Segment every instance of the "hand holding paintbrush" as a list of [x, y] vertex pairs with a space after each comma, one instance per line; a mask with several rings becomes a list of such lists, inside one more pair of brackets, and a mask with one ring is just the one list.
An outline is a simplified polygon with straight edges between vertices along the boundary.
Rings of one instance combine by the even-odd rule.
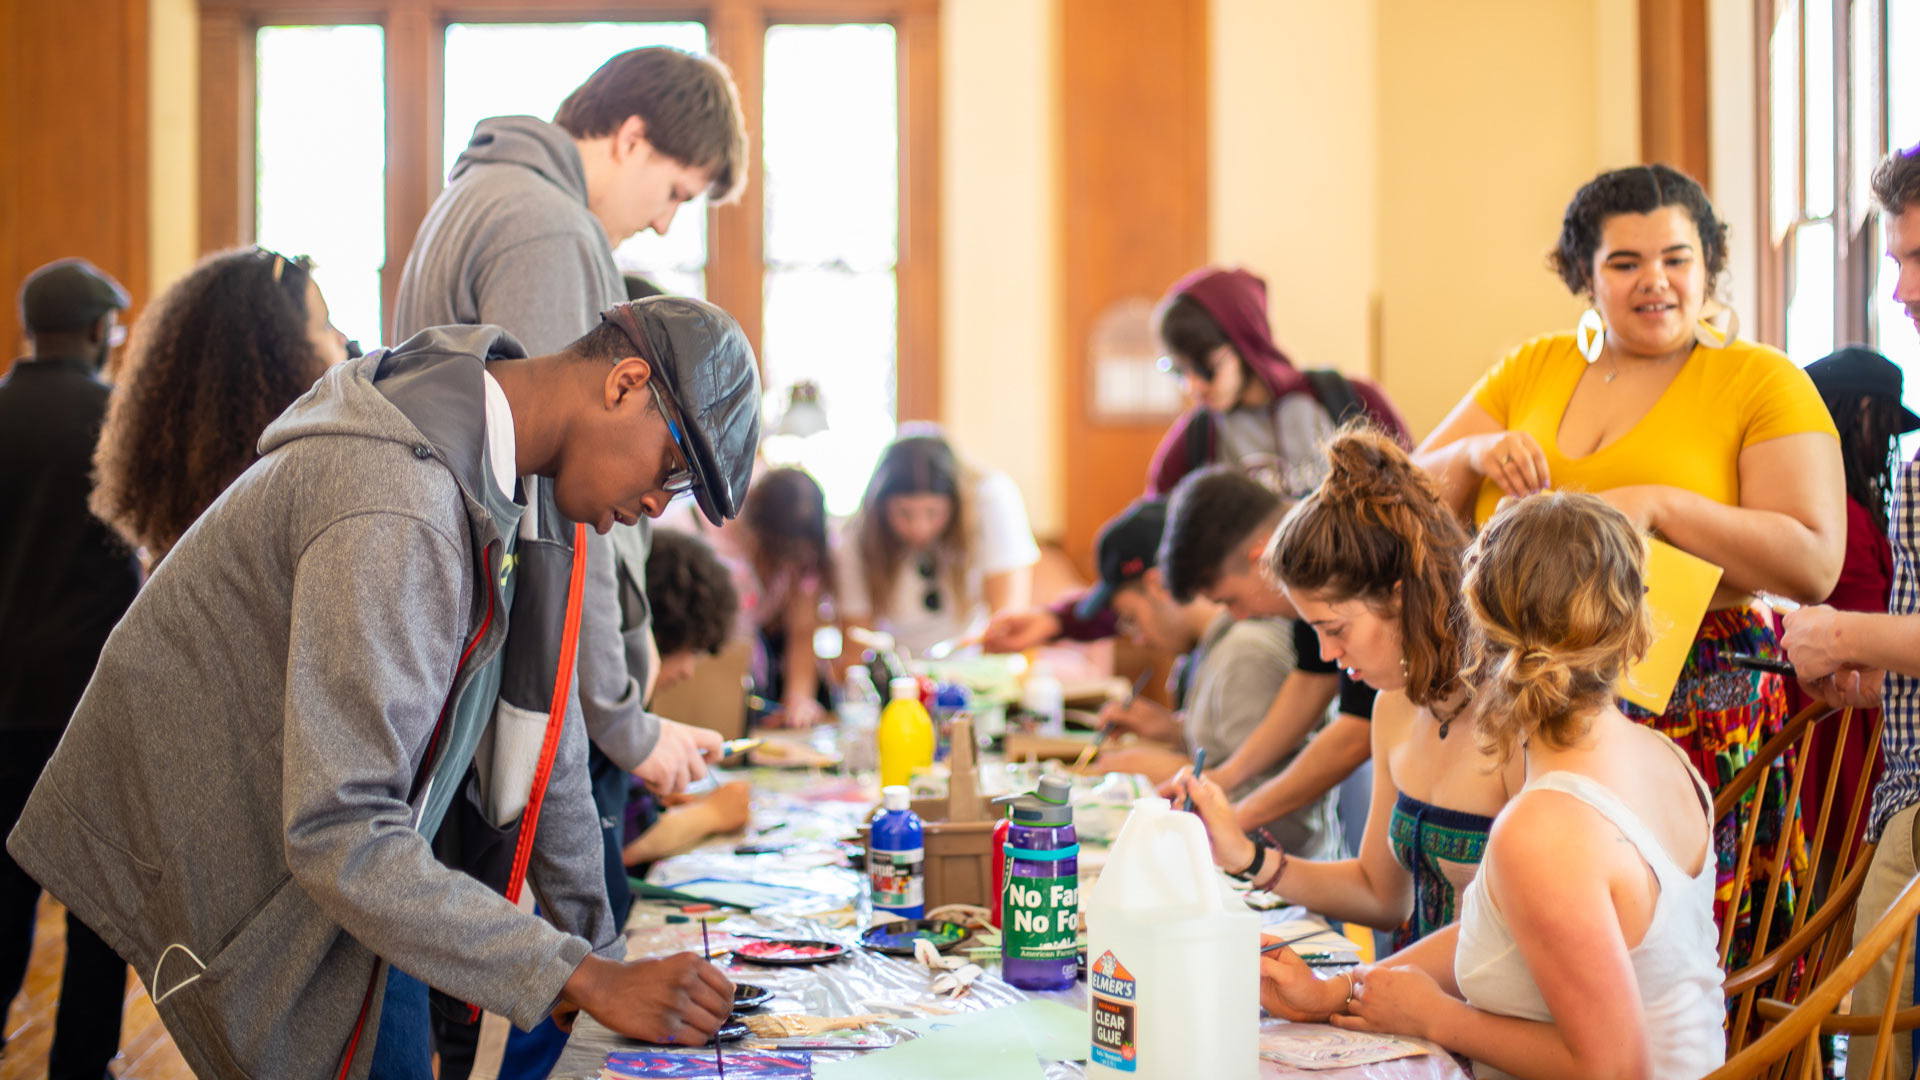
[[[1079, 775], [1097, 753], [1112, 729], [1112, 724], [1102, 724], [1094, 738], [1083, 750], [1076, 760], [1071, 771]], [[1122, 709], [1131, 707], [1153, 671], [1150, 666], [1140, 672], [1133, 683], [1130, 691], [1120, 704]]]

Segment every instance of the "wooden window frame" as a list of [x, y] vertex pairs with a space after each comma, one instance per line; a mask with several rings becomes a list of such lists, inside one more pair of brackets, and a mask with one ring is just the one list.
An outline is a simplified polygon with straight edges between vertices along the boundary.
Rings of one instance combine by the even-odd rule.
[[200, 40], [200, 247], [205, 252], [252, 242], [254, 230], [254, 46], [258, 29], [272, 25], [378, 24], [384, 28], [386, 92], [386, 258], [382, 273], [382, 321], [385, 325], [414, 236], [442, 185], [443, 64], [446, 27], [457, 22], [699, 21], [706, 24], [713, 54], [728, 64], [738, 87], [749, 134], [748, 186], [740, 201], [708, 210], [707, 297], [736, 317], [759, 356], [762, 344], [764, 301], [764, 163], [760, 143], [765, 32], [774, 24], [884, 22], [895, 26], [898, 41], [899, 159], [896, 356], [897, 421], [938, 420], [940, 411], [939, 0], [602, 0], [598, 3], [569, 0], [201, 0]]
[[[1864, 74], [1873, 81], [1868, 100], [1878, 106], [1871, 119], [1874, 145], [1885, 148], [1889, 123], [1887, 85], [1887, 0], [1833, 0], [1834, 162], [1835, 302], [1834, 322], [1836, 342], [1878, 342], [1873, 314], [1875, 273], [1880, 255], [1874, 205], [1856, 206], [1853, 177], [1862, 164], [1854, 161], [1852, 72], [1853, 58], [1853, 13], [1856, 5], [1866, 5], [1876, 45], [1874, 70]], [[1754, 57], [1756, 201], [1753, 235], [1760, 238], [1758, 305], [1753, 337], [1779, 348], [1786, 348], [1786, 312], [1792, 288], [1791, 241], [1795, 229], [1812, 219], [1805, 217], [1806, 118], [1805, 114], [1806, 32], [1797, 33], [1799, 71], [1794, 81], [1800, 97], [1796, 188], [1795, 222], [1781, 235], [1774, 234], [1772, 211], [1773, 170], [1771, 37], [1778, 14], [1790, 5], [1799, 7], [1803, 0], [1754, 0]], [[1803, 364], [1819, 358], [1795, 356], [1794, 361]]]

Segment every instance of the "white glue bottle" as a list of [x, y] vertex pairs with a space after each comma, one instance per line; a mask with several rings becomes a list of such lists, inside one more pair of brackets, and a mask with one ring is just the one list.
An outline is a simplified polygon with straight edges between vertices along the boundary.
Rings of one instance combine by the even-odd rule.
[[1204, 827], [1195, 815], [1173, 811], [1166, 799], [1136, 799], [1087, 902], [1089, 1015], [1092, 1043], [1086, 1077], [1107, 1080], [1171, 1080], [1200, 1077], [1210, 1080], [1254, 1080], [1258, 1072], [1259, 988], [1259, 919], [1232, 890], [1223, 874], [1213, 866]]

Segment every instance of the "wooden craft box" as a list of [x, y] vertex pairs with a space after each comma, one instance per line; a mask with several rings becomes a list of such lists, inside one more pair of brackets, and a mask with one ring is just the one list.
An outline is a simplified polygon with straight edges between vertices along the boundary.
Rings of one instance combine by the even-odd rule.
[[[970, 720], [962, 716], [953, 721], [949, 792], [945, 798], [914, 799], [912, 809], [922, 819], [925, 851], [925, 900], [928, 911], [950, 904], [967, 904], [991, 908], [997, 898], [992, 873], [993, 835], [995, 823], [979, 793], [973, 758], [973, 739]], [[870, 841], [870, 825], [863, 825], [859, 831], [863, 845]]]

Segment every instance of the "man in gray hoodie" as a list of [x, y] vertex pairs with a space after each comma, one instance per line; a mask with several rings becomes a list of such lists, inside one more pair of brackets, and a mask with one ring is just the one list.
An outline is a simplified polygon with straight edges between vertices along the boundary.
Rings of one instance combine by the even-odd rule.
[[[552, 124], [526, 115], [482, 120], [419, 229], [401, 277], [392, 336], [399, 341], [425, 327], [452, 324], [498, 324], [535, 352], [558, 349], [592, 327], [603, 310], [628, 298], [612, 248], [645, 228], [665, 235], [681, 205], [705, 192], [716, 203], [736, 197], [746, 173], [744, 123], [731, 77], [717, 60], [659, 46], [612, 56], [562, 103]], [[667, 792], [705, 775], [705, 758], [719, 751], [719, 735], [655, 717], [644, 710], [655, 665], [644, 584], [650, 532], [645, 520], [590, 539], [578, 671], [581, 707], [593, 750], [590, 761], [600, 819], [606, 887], [617, 919], [623, 919], [632, 901], [619, 844], [630, 773]], [[443, 1016], [439, 1022], [444, 1075], [464, 1076], [468, 1053]]]
[[[389, 963], [523, 1027], [582, 1008], [613, 1029], [655, 1041], [704, 1042], [731, 1011], [731, 984], [694, 955], [627, 964], [605, 896], [568, 640], [577, 630], [583, 562], [575, 557], [577, 521], [599, 530], [661, 513], [676, 492], [691, 491], [715, 523], [737, 514], [759, 437], [759, 384], [753, 356], [732, 318], [699, 300], [658, 298], [609, 310], [602, 325], [560, 353], [531, 358], [499, 327], [441, 328], [332, 369], [261, 436], [262, 458], [222, 494], [172, 551], [111, 636], [87, 691], [7, 844], [13, 858], [133, 964], [190, 1067], [201, 1077], [367, 1077], [379, 1044]], [[550, 922], [523, 913], [493, 888], [437, 862], [427, 839], [465, 786], [478, 787]]]

